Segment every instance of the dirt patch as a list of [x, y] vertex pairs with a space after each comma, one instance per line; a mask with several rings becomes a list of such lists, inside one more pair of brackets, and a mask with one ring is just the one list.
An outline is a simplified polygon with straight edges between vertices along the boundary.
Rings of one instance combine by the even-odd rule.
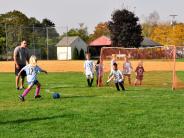
[[[83, 72], [84, 70], [84, 66], [83, 68], [84, 61], [59, 61], [56, 60], [52, 61], [38, 61], [38, 65], [42, 68], [48, 71], [49, 72]], [[172, 62], [160, 61], [144, 61], [144, 67], [146, 71], [169, 71], [173, 69], [173, 67]], [[15, 66], [13, 61], [1, 61], [0, 64], [0, 72], [14, 72], [14, 66]], [[176, 70], [183, 70], [184, 72], [184, 62], [177, 62], [176, 65]], [[105, 61], [104, 64], [104, 68], [105, 72], [108, 72], [110, 69], [110, 61]], [[134, 70], [137, 65], [138, 61], [132, 61], [133, 69], [134, 67]], [[118, 61], [119, 69], [122, 69], [123, 60], [122, 62]], [[96, 61], [95, 62], [96, 64]]]

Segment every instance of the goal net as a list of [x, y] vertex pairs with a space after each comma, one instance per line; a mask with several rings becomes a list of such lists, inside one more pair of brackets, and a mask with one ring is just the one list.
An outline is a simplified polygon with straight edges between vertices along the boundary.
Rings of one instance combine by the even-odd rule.
[[[100, 60], [101, 58], [101, 63], [103, 67], [103, 71], [100, 75], [103, 81], [99, 81], [99, 86], [104, 86], [104, 83], [105, 84], [112, 67], [111, 60], [112, 62], [112, 55], [115, 55], [115, 61], [118, 65], [118, 69], [124, 74], [124, 68], [123, 68], [125, 57], [127, 57], [132, 66], [131, 74], [130, 76], [131, 80], [131, 85], [134, 85], [134, 80], [136, 79], [136, 75], [135, 70], [138, 65], [138, 63], [142, 62], [145, 71], [143, 77], [142, 84], [143, 86], [154, 87], [166, 87], [175, 89], [180, 88], [184, 88], [184, 82], [183, 84], [184, 76], [184, 72], [183, 74], [184, 68], [184, 47], [180, 46], [161, 46], [159, 47], [137, 48], [133, 48], [111, 47], [104, 47], [101, 49]], [[125, 86], [129, 85], [127, 77], [125, 77]]]

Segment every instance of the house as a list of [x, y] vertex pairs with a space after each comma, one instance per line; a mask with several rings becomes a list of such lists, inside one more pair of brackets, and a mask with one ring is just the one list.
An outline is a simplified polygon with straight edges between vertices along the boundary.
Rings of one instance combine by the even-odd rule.
[[150, 39], [146, 37], [144, 37], [143, 41], [141, 43], [141, 47], [151, 47], [160, 46], [164, 46], [162, 45], [161, 44]]
[[71, 60], [72, 58], [72, 54], [75, 47], [78, 49], [79, 52], [82, 48], [83, 49], [85, 53], [87, 50], [87, 44], [78, 36], [70, 36], [66, 37], [68, 36], [64, 37], [56, 44], [57, 48], [57, 59], [60, 60]]
[[[98, 38], [93, 41], [89, 44], [89, 51], [91, 52], [92, 56], [97, 57], [100, 55], [101, 49], [103, 47], [110, 47], [112, 46], [112, 42], [110, 38], [105, 36], [102, 36]], [[164, 46], [160, 44], [146, 37], [145, 37], [141, 43], [141, 47], [151, 47], [160, 46]]]
[[95, 57], [100, 55], [101, 48], [104, 47], [110, 47], [111, 45], [111, 41], [109, 37], [105, 36], [102, 36], [98, 38], [93, 41], [89, 44], [89, 51], [91, 52], [92, 56], [94, 56]]

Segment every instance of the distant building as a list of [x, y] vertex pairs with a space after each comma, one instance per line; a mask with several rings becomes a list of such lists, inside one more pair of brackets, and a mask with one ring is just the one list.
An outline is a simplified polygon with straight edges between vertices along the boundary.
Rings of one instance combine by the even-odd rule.
[[164, 46], [162, 45], [161, 44], [150, 39], [146, 37], [145, 37], [141, 43], [141, 47], [151, 47], [160, 46]]
[[73, 37], [67, 36], [69, 37], [64, 37], [56, 44], [57, 48], [57, 59], [60, 60], [71, 60], [72, 58], [72, 54], [75, 47], [78, 49], [79, 52], [82, 48], [83, 49], [85, 53], [87, 50], [87, 45], [80, 37], [76, 36], [71, 36]]
[[112, 43], [111, 42], [110, 38], [106, 36], [102, 36], [98, 38], [93, 41], [89, 44], [89, 51], [91, 52], [92, 56], [95, 56], [93, 57], [97, 56], [97, 58], [100, 54], [101, 48], [104, 47], [110, 47]]
[[[92, 55], [92, 56], [97, 57], [99, 57], [101, 50], [102, 47], [110, 47], [112, 46], [112, 42], [110, 38], [105, 36], [102, 36], [98, 38], [93, 41], [89, 44], [89, 49]], [[141, 47], [151, 47], [160, 46], [164, 46], [160, 44], [146, 37], [145, 37], [141, 43]]]

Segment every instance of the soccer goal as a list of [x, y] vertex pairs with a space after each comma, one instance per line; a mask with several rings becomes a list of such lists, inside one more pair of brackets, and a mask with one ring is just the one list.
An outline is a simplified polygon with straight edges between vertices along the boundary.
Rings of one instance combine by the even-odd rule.
[[[166, 87], [174, 89], [172, 90], [179, 88], [184, 88], [184, 47], [180, 46], [160, 46], [158, 47], [134, 48], [111, 47], [104, 47], [101, 49], [100, 60], [101, 58], [101, 63], [103, 67], [103, 71], [101, 75], [101, 77], [103, 81], [100, 82], [100, 86], [104, 86], [112, 67], [111, 61], [112, 59], [112, 55], [116, 55], [116, 59], [115, 60], [118, 65], [118, 69], [122, 71], [123, 74], [124, 72], [123, 66], [125, 57], [129, 59], [129, 61], [133, 67], [131, 71], [131, 85], [133, 85], [136, 77], [135, 70], [139, 63], [139, 62], [143, 62], [143, 66], [145, 71], [143, 77], [142, 85], [144, 86], [153, 87]], [[130, 85], [127, 82], [126, 76], [125, 79], [125, 85]]]

